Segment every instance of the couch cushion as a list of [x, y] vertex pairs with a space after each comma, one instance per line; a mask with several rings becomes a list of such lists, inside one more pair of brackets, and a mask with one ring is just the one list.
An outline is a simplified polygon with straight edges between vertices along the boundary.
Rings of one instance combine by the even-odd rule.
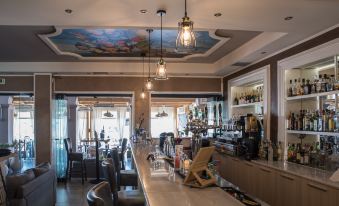
[[40, 164], [34, 168], [33, 169], [35, 176], [37, 177], [47, 172], [51, 169], [51, 167], [50, 163], [46, 162]]
[[30, 169], [20, 174], [12, 175], [6, 177], [7, 196], [8, 196], [9, 199], [14, 198], [16, 197], [17, 189], [22, 185], [23, 185], [32, 180], [35, 178], [35, 174], [32, 169]]

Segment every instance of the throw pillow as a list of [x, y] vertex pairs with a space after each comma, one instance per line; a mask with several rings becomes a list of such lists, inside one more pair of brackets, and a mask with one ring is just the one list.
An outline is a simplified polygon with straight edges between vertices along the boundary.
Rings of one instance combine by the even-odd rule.
[[46, 162], [40, 164], [34, 168], [33, 169], [35, 176], [37, 177], [47, 172], [51, 169], [51, 167], [50, 163]]

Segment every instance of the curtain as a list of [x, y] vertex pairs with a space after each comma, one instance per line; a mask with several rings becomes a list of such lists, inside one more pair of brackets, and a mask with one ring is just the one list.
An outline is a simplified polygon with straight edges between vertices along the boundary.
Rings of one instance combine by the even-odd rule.
[[67, 161], [66, 152], [64, 145], [64, 139], [68, 137], [67, 126], [68, 115], [67, 112], [67, 102], [66, 100], [62, 100], [56, 99], [58, 100], [53, 100], [52, 124], [52, 153], [53, 155], [52, 164], [54, 167], [57, 174], [57, 178], [65, 178]]
[[119, 135], [119, 139], [125, 138], [125, 134], [126, 135], [124, 130], [126, 122], [126, 116], [127, 108], [125, 107], [118, 107], [117, 109], [118, 119]]
[[77, 133], [77, 144], [80, 144], [80, 140], [82, 139], [86, 139], [87, 126], [87, 110], [77, 110], [77, 119], [76, 123]]

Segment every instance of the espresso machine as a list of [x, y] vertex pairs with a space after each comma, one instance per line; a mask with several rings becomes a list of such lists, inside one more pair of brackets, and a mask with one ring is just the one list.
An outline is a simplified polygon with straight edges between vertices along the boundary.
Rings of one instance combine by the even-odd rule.
[[261, 139], [263, 135], [263, 126], [262, 119], [252, 114], [248, 114], [245, 116], [241, 116], [239, 122], [242, 126], [243, 131], [242, 132], [243, 136], [242, 140], [242, 144], [243, 156], [248, 160], [254, 159], [258, 158], [259, 146]]

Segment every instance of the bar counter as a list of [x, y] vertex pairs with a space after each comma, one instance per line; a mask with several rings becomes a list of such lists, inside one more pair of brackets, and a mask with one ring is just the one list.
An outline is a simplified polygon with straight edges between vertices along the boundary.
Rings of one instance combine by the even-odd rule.
[[[207, 206], [205, 205], [214, 206], [244, 206], [242, 204], [226, 192], [217, 187], [210, 187], [202, 189], [195, 188], [191, 188], [182, 184], [184, 180], [178, 174], [174, 174], [174, 178], [170, 178], [167, 176], [151, 176], [151, 163], [146, 159], [148, 154], [152, 151], [151, 145], [147, 145], [142, 143], [132, 143], [131, 146], [134, 159], [135, 167], [138, 173], [141, 185], [148, 205], [151, 206], [170, 206], [174, 205], [179, 206]], [[165, 167], [168, 171], [169, 164], [165, 161]]]

